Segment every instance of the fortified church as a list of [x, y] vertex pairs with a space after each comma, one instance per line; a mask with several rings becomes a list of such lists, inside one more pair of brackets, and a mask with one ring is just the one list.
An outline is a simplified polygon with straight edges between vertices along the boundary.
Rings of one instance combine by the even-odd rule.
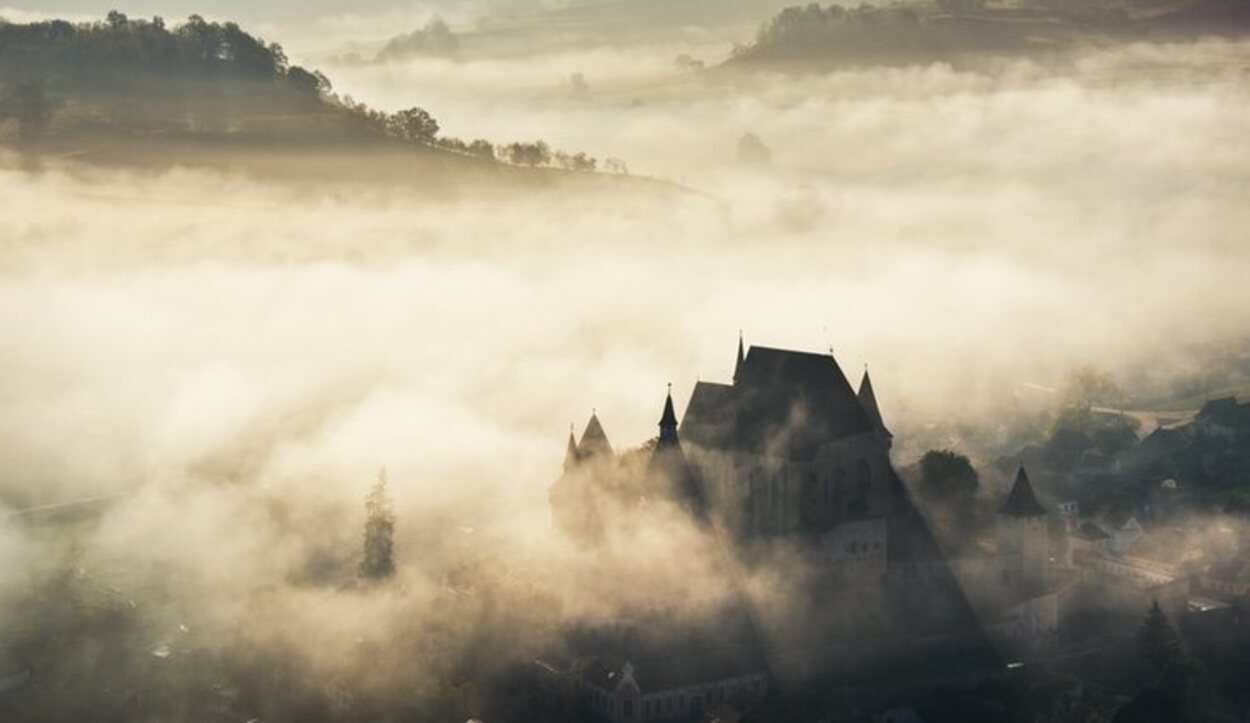
[[[679, 422], [670, 392], [663, 405], [657, 438], [637, 450], [617, 455], [596, 413], [577, 440], [570, 431], [562, 474], [550, 491], [553, 521], [564, 534], [593, 547], [620, 506], [672, 504], [685, 511], [690, 521], [722, 537], [728, 554], [747, 568], [770, 563], [767, 551], [781, 544], [797, 550], [806, 567], [789, 592], [790, 604], [813, 611], [802, 617], [745, 599], [732, 624], [718, 623], [720, 643], [683, 663], [683, 652], [671, 643], [657, 646], [620, 636], [569, 650], [567, 659], [543, 664], [598, 716], [619, 721], [683, 718], [736, 698], [747, 704], [777, 687], [793, 690], [822, 686], [872, 668], [897, 666], [899, 658], [957, 660], [972, 666], [999, 666], [1003, 644], [1034, 645], [1054, 632], [1053, 616], [1045, 605], [1048, 544], [1046, 517], [1022, 468], [999, 515], [999, 553], [990, 559], [953, 560], [943, 554], [890, 462], [892, 441], [867, 370], [855, 390], [832, 355], [753, 346], [747, 350], [740, 338], [731, 383], [698, 382]], [[681, 674], [655, 676], [665, 684], [650, 690], [638, 680], [656, 674], [656, 666]], [[968, 582], [978, 585], [977, 599], [969, 600]]]

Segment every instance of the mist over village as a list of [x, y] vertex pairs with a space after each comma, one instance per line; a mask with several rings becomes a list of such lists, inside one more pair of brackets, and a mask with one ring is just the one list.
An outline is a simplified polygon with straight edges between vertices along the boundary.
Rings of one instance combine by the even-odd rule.
[[18, 723], [558, 723], [1250, 722], [1250, 63], [1248, 0], [920, 0], [796, 4], [791, 0], [133, 0], [5, 0], [0, 14], [0, 721]]

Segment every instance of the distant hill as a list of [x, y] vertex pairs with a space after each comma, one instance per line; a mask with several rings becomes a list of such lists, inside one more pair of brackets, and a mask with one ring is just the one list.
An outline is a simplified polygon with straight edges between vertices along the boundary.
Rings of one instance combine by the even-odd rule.
[[388, 115], [336, 95], [325, 75], [289, 63], [280, 45], [254, 37], [233, 23], [208, 22], [197, 15], [172, 28], [159, 19], [134, 20], [114, 11], [102, 22], [74, 24], [60, 20], [25, 24], [0, 22], [0, 144], [15, 148], [28, 158], [68, 158], [110, 165], [161, 167], [175, 164], [222, 165], [276, 173], [298, 169], [296, 176], [307, 181], [322, 176], [390, 179], [440, 188], [454, 175], [513, 183], [586, 182], [598, 165], [591, 156], [556, 152], [540, 141], [497, 146], [481, 139], [470, 142], [440, 136], [437, 120], [419, 107]]
[[1250, 32], [1250, 0], [1127, 0], [1096, 3], [1074, 0], [1040, 0], [1032, 4], [992, 5], [980, 0], [941, 0], [937, 4], [830, 6], [809, 5], [788, 7], [760, 27], [754, 43], [738, 48], [728, 65], [741, 67], [764, 63], [807, 62], [843, 64], [898, 64], [957, 60], [974, 56], [1038, 54], [1067, 49], [1081, 43], [1105, 43], [1129, 40], [1172, 39], [1212, 34], [1236, 36]]
[[597, 48], [607, 45], [641, 45], [683, 42], [692, 38], [726, 46], [764, 18], [779, 11], [794, 0], [595, 0], [537, 10], [502, 12], [485, 16], [472, 26], [447, 29], [437, 18], [423, 28], [416, 28], [392, 38], [374, 53], [350, 54], [343, 60], [388, 60], [408, 56], [452, 56], [464, 59], [517, 56], [576, 48]]

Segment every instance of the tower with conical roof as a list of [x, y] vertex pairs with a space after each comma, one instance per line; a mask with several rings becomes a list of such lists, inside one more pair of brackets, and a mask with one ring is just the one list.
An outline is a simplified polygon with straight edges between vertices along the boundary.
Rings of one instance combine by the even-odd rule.
[[597, 416], [597, 412], [593, 412], [583, 432], [582, 437], [577, 446], [577, 452], [579, 459], [584, 460], [601, 459], [611, 457], [614, 453], [603, 427]]
[[699, 522], [706, 520], [708, 511], [706, 498], [699, 478], [684, 454], [678, 436], [678, 423], [674, 408], [670, 384], [659, 425], [660, 433], [648, 464], [646, 486], [648, 492], [670, 499], [688, 512]]
[[866, 364], [857, 395], [857, 397], [864, 408], [874, 429], [887, 449], [891, 448], [893, 436], [884, 423], [875, 394], [871, 379]]
[[1049, 557], [1049, 542], [1046, 511], [1037, 500], [1025, 468], [1020, 466], [1006, 501], [999, 511], [998, 530], [998, 553], [1004, 567], [1006, 582], [1018, 584], [1027, 589], [1039, 589], [1045, 585], [1047, 564]]
[[571, 426], [567, 442], [562, 474], [549, 490], [549, 499], [554, 524], [574, 539], [590, 543], [601, 538], [603, 529], [599, 498], [603, 487], [616, 472], [616, 456], [596, 413], [592, 412], [580, 441], [576, 441]]

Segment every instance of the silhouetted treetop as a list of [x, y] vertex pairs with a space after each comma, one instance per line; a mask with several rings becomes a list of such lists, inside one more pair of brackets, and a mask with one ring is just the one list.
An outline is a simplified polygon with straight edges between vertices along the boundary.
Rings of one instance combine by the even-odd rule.
[[114, 10], [101, 22], [74, 24], [60, 20], [22, 24], [0, 22], [0, 72], [36, 75], [48, 81], [75, 86], [103, 80], [122, 83], [127, 77], [166, 76], [192, 80], [220, 79], [282, 81], [288, 73], [287, 58], [279, 45], [254, 37], [232, 22], [209, 22], [197, 15], [192, 15], [182, 24], [170, 30], [160, 17], [149, 20], [133, 20]]
[[70, 23], [59, 20], [22, 24], [0, 22], [0, 86], [8, 90], [22, 84], [36, 84], [52, 101], [68, 101], [84, 115], [138, 126], [188, 124], [195, 130], [227, 128], [242, 117], [303, 111], [318, 106], [329, 89], [329, 81], [321, 74], [290, 65], [280, 45], [257, 38], [231, 22], [210, 22], [195, 14], [173, 28], [158, 17], [150, 20], [132, 19], [114, 10], [102, 22]]

